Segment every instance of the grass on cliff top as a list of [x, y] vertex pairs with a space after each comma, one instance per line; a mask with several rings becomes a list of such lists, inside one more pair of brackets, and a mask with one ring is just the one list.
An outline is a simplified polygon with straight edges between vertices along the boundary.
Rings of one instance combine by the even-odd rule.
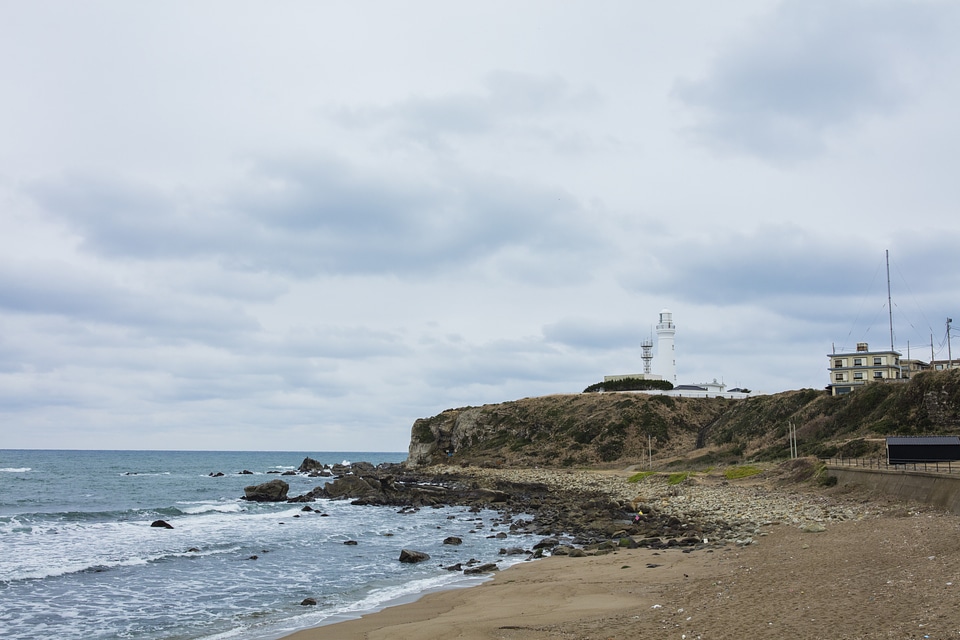
[[757, 475], [763, 472], [763, 469], [752, 465], [741, 465], [724, 470], [724, 477], [729, 480], [739, 479]]

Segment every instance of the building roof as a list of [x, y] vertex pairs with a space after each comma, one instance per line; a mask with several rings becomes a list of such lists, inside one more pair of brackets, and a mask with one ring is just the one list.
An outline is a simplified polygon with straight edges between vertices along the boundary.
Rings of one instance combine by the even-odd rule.
[[919, 446], [928, 445], [960, 445], [960, 436], [894, 436], [886, 438], [886, 445], [915, 445]]
[[901, 352], [894, 350], [885, 349], [881, 350], [855, 351], [834, 352], [836, 353], [827, 354], [828, 359], [840, 356], [849, 357], [859, 357], [871, 355], [887, 354], [891, 354], [899, 356], [903, 356]]

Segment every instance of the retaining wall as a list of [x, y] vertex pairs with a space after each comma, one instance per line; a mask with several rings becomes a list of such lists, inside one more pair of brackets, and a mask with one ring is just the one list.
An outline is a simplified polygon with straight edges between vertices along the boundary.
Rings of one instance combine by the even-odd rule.
[[946, 474], [920, 471], [898, 471], [828, 466], [829, 474], [838, 478], [838, 485], [856, 485], [890, 495], [902, 500], [925, 503], [955, 513], [960, 513], [960, 477]]

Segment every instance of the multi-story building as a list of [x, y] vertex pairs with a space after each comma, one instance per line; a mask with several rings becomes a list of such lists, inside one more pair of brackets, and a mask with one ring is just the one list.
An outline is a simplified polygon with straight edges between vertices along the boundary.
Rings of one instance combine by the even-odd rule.
[[900, 359], [901, 371], [901, 376], [906, 379], [911, 378], [914, 374], [929, 370], [931, 366], [925, 362], [917, 359]]
[[960, 368], [960, 360], [956, 359], [951, 360], [935, 360], [931, 362], [929, 368], [933, 369], [938, 371], [948, 369]]
[[829, 360], [830, 382], [829, 386], [832, 395], [842, 395], [850, 392], [855, 388], [874, 381], [897, 380], [902, 378], [900, 358], [901, 354], [895, 350], [879, 351], [870, 351], [867, 343], [858, 343], [855, 353], [836, 353], [828, 355]]

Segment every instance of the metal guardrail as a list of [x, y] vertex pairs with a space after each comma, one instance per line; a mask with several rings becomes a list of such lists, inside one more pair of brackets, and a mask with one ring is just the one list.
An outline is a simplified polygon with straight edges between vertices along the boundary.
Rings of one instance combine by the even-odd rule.
[[952, 474], [960, 474], [960, 461], [948, 461], [932, 462], [919, 460], [904, 463], [892, 464], [885, 458], [829, 458], [822, 461], [828, 466], [847, 467], [854, 467], [895, 471], [919, 471]]

